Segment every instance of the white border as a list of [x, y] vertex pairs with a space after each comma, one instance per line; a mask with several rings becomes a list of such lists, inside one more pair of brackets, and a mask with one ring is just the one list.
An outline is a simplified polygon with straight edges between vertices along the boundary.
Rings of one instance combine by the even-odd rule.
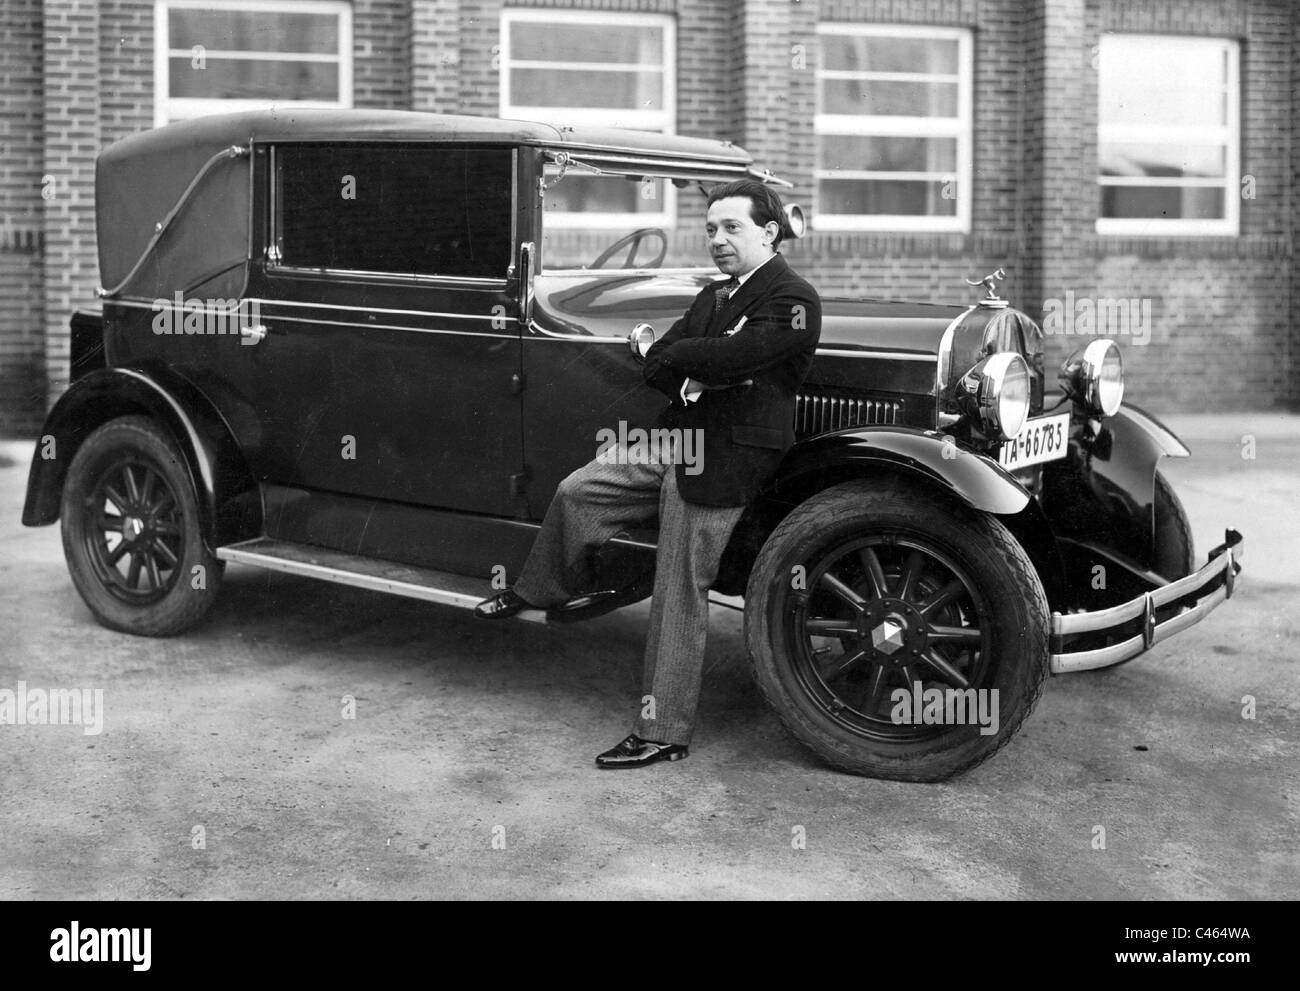
[[[1099, 193], [1103, 186], [1204, 186], [1224, 189], [1224, 218], [1216, 220], [1192, 218], [1110, 218], [1097, 216], [1094, 230], [1100, 235], [1139, 236], [1237, 236], [1240, 232], [1240, 44], [1234, 39], [1217, 37], [1109, 32], [1101, 36], [1099, 46], [1114, 38], [1141, 38], [1155, 43], [1174, 42], [1227, 53], [1227, 121], [1226, 125], [1184, 126], [1149, 124], [1104, 124], [1100, 118], [1100, 76], [1098, 88], [1098, 150], [1104, 141], [1120, 142], [1134, 140], [1150, 143], [1196, 143], [1222, 145], [1225, 149], [1225, 175], [1222, 180], [1171, 177], [1101, 176], [1099, 167], [1095, 182]], [[1101, 207], [1099, 194], [1095, 208], [1099, 214]]]
[[[673, 15], [618, 12], [506, 7], [502, 9], [499, 27], [499, 116], [505, 119], [534, 120], [557, 126], [614, 126], [671, 135], [675, 133], [677, 88], [676, 67], [676, 23]], [[655, 27], [663, 31], [663, 109], [658, 111], [594, 108], [553, 107], [517, 107], [509, 101], [511, 79], [510, 26], [514, 23], [575, 24], [603, 26], [610, 30]], [[669, 229], [677, 227], [676, 188], [667, 180], [662, 211], [640, 213], [593, 213], [544, 211], [543, 225], [553, 230], [612, 229], [653, 226]], [[550, 67], [611, 68], [631, 68], [603, 63], [545, 63]]]
[[[893, 38], [926, 38], [958, 41], [958, 101], [956, 123], [947, 118], [831, 114], [815, 113], [814, 120], [815, 139], [828, 134], [943, 137], [956, 139], [957, 212], [953, 217], [882, 214], [835, 214], [822, 211], [817, 198], [821, 180], [831, 178], [930, 179], [941, 181], [946, 174], [905, 172], [851, 172], [813, 168], [813, 229], [824, 231], [883, 231], [937, 233], [970, 233], [973, 197], [973, 38], [970, 29], [903, 25], [824, 22], [817, 25], [817, 34], [855, 35]], [[820, 109], [824, 72], [818, 59], [816, 106]], [[925, 75], [904, 74], [899, 78], [916, 79]]]
[[[155, 0], [154, 25], [154, 124], [161, 127], [173, 120], [182, 120], [209, 114], [273, 108], [280, 106], [318, 108], [351, 108], [353, 98], [353, 54], [352, 5], [344, 0], [196, 0]], [[335, 14], [339, 23], [339, 50], [336, 56], [301, 54], [286, 54], [284, 60], [337, 62], [339, 67], [339, 85], [340, 97], [337, 101], [194, 98], [171, 98], [169, 86], [169, 59], [174, 54], [169, 45], [168, 11], [176, 9], [217, 10]], [[273, 58], [273, 53], [237, 53], [245, 58]], [[222, 55], [222, 51], [212, 49], [207, 54]], [[176, 50], [175, 54], [188, 55], [187, 50]]]

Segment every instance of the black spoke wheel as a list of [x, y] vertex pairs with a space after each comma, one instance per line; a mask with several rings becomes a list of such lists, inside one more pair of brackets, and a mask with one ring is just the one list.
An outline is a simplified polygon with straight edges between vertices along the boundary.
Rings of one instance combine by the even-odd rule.
[[113, 420], [93, 432], [78, 449], [67, 474], [61, 510], [64, 550], [75, 586], [98, 621], [112, 629], [157, 636], [177, 633], [195, 624], [211, 606], [224, 566], [206, 549], [199, 524], [197, 504], [186, 466], [167, 433], [147, 417], [131, 416]]
[[135, 605], [148, 605], [164, 598], [178, 579], [184, 521], [176, 496], [159, 468], [132, 451], [122, 451], [99, 475], [82, 506], [86, 522], [81, 531], [85, 554], [102, 586], [123, 601]]
[[758, 686], [791, 732], [830, 763], [856, 773], [905, 780], [941, 780], [981, 762], [1010, 740], [1038, 699], [1047, 671], [1048, 611], [1040, 581], [1025, 552], [1001, 523], [904, 481], [885, 479], [875, 482], [851, 482], [830, 488], [797, 507], [768, 538], [752, 570], [746, 598], [746, 634]]
[[900, 725], [891, 719], [897, 689], [912, 693], [932, 688], [970, 688], [983, 683], [989, 667], [992, 609], [973, 579], [934, 543], [914, 535], [879, 531], [829, 546], [805, 573], [806, 595], [791, 595], [787, 647], [804, 690], [826, 715], [852, 732], [883, 742], [930, 739], [944, 733], [944, 727]]

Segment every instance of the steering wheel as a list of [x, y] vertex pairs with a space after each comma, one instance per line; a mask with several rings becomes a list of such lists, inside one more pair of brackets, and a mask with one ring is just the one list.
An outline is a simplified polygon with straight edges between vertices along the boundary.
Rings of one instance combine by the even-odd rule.
[[641, 241], [650, 235], [661, 239], [658, 253], [650, 264], [642, 267], [659, 268], [667, 254], [668, 242], [665, 230], [657, 228], [641, 228], [623, 236], [599, 254], [588, 268], [602, 268], [617, 253], [630, 245], [631, 249], [622, 267], [626, 269], [635, 267], [633, 263], [639, 249]]

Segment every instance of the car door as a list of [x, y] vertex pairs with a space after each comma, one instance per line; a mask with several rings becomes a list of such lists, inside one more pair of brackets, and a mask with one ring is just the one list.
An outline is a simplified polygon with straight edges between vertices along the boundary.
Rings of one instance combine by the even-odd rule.
[[512, 147], [429, 143], [281, 143], [265, 156], [266, 259], [253, 275], [253, 295], [266, 336], [248, 351], [255, 381], [256, 443], [248, 447], [258, 476], [272, 484], [434, 507], [504, 515], [517, 511], [520, 500], [513, 492], [522, 463], [518, 301], [507, 276], [516, 251], [517, 153]]
[[530, 513], [542, 518], [561, 480], [609, 447], [620, 443], [643, 447], [668, 399], [643, 381], [641, 362], [631, 354], [626, 335], [638, 323], [648, 322], [662, 336], [684, 312], [711, 276], [702, 269], [655, 273], [630, 273], [571, 271], [540, 274], [536, 281], [537, 300], [532, 321], [522, 344], [526, 379], [524, 439]]

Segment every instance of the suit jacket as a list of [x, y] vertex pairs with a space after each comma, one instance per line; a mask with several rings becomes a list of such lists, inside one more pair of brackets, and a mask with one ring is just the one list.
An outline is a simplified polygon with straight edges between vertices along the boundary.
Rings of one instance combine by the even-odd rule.
[[[758, 268], [715, 315], [715, 293], [727, 281], [715, 282], [700, 292], [684, 316], [648, 350], [643, 370], [645, 381], [673, 400], [659, 418], [660, 426], [702, 431], [703, 447], [702, 471], [689, 475], [680, 460], [675, 469], [679, 491], [686, 502], [711, 506], [735, 506], [749, 503], [775, 471], [794, 440], [793, 424], [796, 393], [811, 365], [821, 330], [821, 302], [818, 293], [778, 254]], [[726, 385], [734, 387], [705, 391], [697, 403], [683, 404], [679, 391], [688, 377], [712, 386]]]

